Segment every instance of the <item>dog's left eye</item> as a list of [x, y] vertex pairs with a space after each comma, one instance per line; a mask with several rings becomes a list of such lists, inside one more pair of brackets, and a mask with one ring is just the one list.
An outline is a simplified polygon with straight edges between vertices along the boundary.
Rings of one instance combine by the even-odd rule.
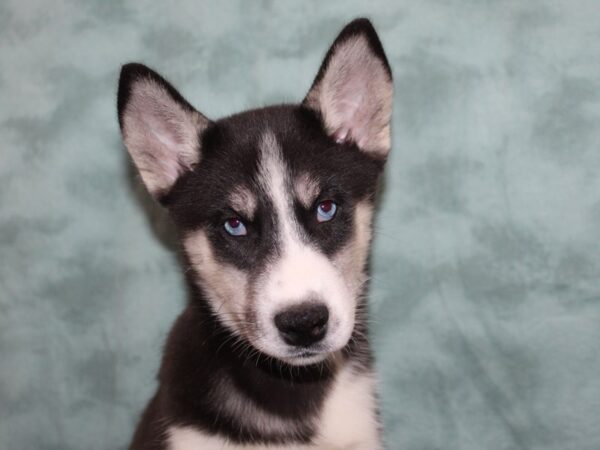
[[236, 218], [230, 218], [224, 222], [224, 227], [227, 233], [233, 236], [243, 236], [247, 234], [246, 228], [243, 222]]
[[326, 200], [319, 203], [317, 207], [317, 220], [320, 222], [325, 222], [329, 221], [333, 219], [336, 213], [337, 209], [337, 204], [331, 200]]

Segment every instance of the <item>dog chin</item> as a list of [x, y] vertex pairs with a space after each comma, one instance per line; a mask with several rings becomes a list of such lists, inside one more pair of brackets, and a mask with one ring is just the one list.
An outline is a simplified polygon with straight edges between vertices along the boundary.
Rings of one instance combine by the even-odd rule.
[[262, 350], [270, 356], [292, 366], [307, 366], [321, 363], [330, 360], [338, 358], [341, 350], [347, 343], [341, 346], [335, 345], [335, 346], [324, 344], [319, 345], [315, 347], [301, 348], [290, 348], [286, 350], [279, 349], [275, 352]]
[[326, 360], [333, 353], [329, 352], [319, 352], [305, 351], [304, 353], [300, 353], [292, 356], [279, 358], [284, 362], [290, 365], [295, 366], [305, 366], [320, 363]]
[[326, 360], [334, 354], [337, 349], [322, 348], [317, 349], [311, 348], [298, 349], [294, 348], [283, 349], [285, 348], [271, 348], [260, 345], [256, 345], [259, 343], [252, 343], [253, 346], [262, 353], [272, 358], [293, 366], [306, 366], [320, 363]]

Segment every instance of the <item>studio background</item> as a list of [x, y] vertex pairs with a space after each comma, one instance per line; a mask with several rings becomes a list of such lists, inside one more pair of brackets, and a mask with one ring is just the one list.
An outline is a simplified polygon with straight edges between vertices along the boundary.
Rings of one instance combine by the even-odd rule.
[[5, 0], [0, 3], [0, 449], [124, 449], [154, 386], [164, 336], [184, 304], [185, 294], [168, 222], [141, 187], [121, 144], [116, 115], [116, 88], [120, 65], [133, 60], [148, 64], [169, 79], [201, 111], [212, 118], [271, 103], [302, 100], [328, 47], [346, 21], [365, 14], [374, 21], [393, 69], [395, 84], [393, 147], [377, 224], [372, 265], [372, 327], [380, 377], [382, 412], [389, 450], [600, 449], [600, 4], [595, 1], [324, 1], [154, 2]]

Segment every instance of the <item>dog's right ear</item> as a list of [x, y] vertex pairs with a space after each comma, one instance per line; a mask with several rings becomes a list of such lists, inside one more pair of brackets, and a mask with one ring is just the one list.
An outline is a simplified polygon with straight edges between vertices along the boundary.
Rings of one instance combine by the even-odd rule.
[[179, 177], [199, 162], [201, 155], [200, 142], [202, 133], [211, 122], [196, 110], [162, 77], [144, 65], [132, 63], [123, 66], [120, 74], [118, 94], [118, 116], [124, 143], [136, 166], [144, 183], [151, 194], [159, 200], [168, 192]]

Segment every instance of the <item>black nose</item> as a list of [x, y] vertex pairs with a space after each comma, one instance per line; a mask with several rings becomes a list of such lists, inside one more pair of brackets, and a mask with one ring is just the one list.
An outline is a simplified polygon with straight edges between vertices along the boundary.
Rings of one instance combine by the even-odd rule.
[[329, 314], [328, 309], [323, 303], [303, 303], [289, 308], [279, 313], [275, 316], [274, 321], [283, 339], [287, 344], [295, 346], [308, 346], [322, 340], [326, 333]]

